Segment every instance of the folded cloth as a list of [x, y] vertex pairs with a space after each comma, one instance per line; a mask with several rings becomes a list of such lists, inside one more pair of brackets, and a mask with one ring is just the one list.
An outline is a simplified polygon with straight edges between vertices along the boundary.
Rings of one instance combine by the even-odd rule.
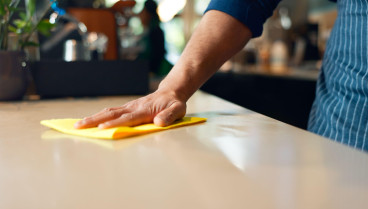
[[178, 120], [171, 125], [164, 127], [160, 127], [153, 124], [154, 123], [140, 125], [132, 127], [127, 126], [105, 129], [100, 129], [96, 127], [92, 128], [82, 129], [78, 129], [74, 128], [74, 124], [81, 119], [59, 119], [45, 120], [41, 121], [41, 124], [50, 128], [54, 129], [63, 133], [80, 136], [86, 137], [106, 139], [119, 139], [127, 137], [145, 134], [160, 131], [174, 128], [189, 125], [204, 122], [207, 120], [205, 118], [189, 117], [185, 117], [179, 120]]

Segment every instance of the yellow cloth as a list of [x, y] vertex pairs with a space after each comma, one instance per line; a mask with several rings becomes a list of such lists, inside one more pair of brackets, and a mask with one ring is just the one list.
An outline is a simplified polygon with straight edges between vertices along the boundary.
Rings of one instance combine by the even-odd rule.
[[169, 126], [164, 127], [160, 127], [153, 124], [146, 124], [140, 125], [133, 127], [126, 127], [128, 126], [105, 129], [100, 129], [96, 127], [92, 128], [82, 129], [75, 129], [74, 126], [75, 123], [81, 119], [59, 119], [45, 120], [41, 121], [41, 124], [50, 128], [54, 129], [63, 133], [80, 136], [86, 137], [106, 139], [118, 139], [127, 137], [132, 136], [145, 134], [174, 128], [198, 123], [205, 122], [206, 120], [205, 118], [189, 117], [185, 117], [177, 121], [173, 124]]

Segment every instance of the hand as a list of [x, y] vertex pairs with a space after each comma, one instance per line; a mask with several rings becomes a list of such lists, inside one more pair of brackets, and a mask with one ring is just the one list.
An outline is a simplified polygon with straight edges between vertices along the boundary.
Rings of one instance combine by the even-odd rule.
[[149, 95], [128, 103], [120, 107], [108, 108], [92, 116], [86, 118], [76, 123], [74, 128], [85, 128], [92, 127], [107, 128], [119, 126], [132, 126], [144, 123], [153, 123], [159, 126], [166, 126], [173, 123], [177, 119], [182, 118], [186, 112], [186, 102], [190, 97], [209, 77], [217, 71], [224, 62], [230, 58], [237, 52], [242, 49], [252, 36], [250, 29], [236, 19], [229, 15], [219, 11], [211, 10], [205, 14], [199, 25], [184, 50], [180, 58], [170, 72], [160, 84], [157, 91]]
[[185, 116], [186, 110], [186, 106], [185, 101], [179, 99], [177, 95], [170, 91], [159, 91], [158, 91], [146, 96], [130, 102], [120, 107], [106, 108], [94, 115], [77, 122], [73, 127], [80, 129], [85, 128], [96, 127], [103, 129], [120, 126], [133, 126], [141, 124], [154, 122], [155, 125], [160, 126], [166, 126], [172, 124], [176, 120]]

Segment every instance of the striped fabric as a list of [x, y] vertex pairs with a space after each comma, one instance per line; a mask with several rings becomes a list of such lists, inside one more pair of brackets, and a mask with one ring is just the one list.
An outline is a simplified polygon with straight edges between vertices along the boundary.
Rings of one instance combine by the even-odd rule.
[[[368, 43], [368, 0], [337, 0], [338, 8], [338, 17], [328, 44], [324, 59], [323, 65], [317, 85], [316, 99], [314, 103], [310, 114], [308, 130], [336, 141], [363, 150], [368, 151]], [[206, 11], [213, 10], [219, 10], [231, 15], [249, 27], [252, 32], [254, 37], [259, 36], [262, 32], [262, 25], [266, 19], [272, 14], [272, 10], [276, 7], [280, 0], [212, 0]]]
[[338, 0], [338, 16], [328, 44], [324, 59], [322, 68], [317, 86], [316, 99], [311, 110], [308, 129], [313, 132], [339, 142], [356, 148], [361, 150], [368, 151], [368, 0]]

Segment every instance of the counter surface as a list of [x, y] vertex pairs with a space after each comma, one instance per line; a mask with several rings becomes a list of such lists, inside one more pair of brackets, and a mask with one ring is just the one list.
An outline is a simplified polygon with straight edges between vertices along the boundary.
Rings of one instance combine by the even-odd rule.
[[212, 209], [220, 208], [311, 209], [317, 208], [326, 209], [367, 208], [366, 201], [368, 197], [368, 155], [364, 153], [307, 132], [235, 105], [213, 96], [198, 91], [188, 102], [188, 115], [209, 118], [206, 123], [115, 141], [91, 139], [65, 135], [41, 126], [39, 122], [44, 119], [61, 118], [77, 118], [92, 114], [107, 106], [119, 106], [137, 97], [114, 97], [48, 100], [0, 103], [0, 209], [21, 209], [110, 208], [143, 208], [159, 209], [166, 208], [185, 209], [189, 208]]

